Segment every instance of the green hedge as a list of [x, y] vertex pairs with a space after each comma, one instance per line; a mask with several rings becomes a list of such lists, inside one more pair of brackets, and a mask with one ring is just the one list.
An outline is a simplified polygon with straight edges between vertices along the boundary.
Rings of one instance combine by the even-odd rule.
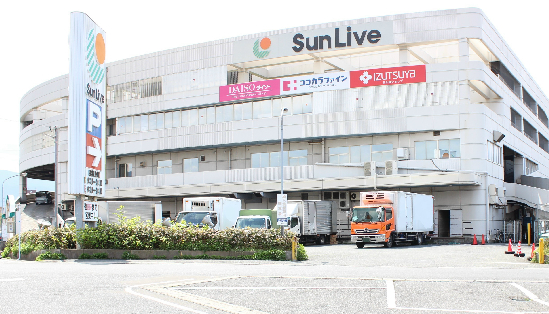
[[[28, 231], [22, 234], [21, 239], [22, 254], [27, 254], [38, 249], [75, 249], [77, 240], [81, 249], [111, 249], [134, 250], [184, 250], [207, 251], [252, 251], [263, 252], [259, 255], [269, 258], [278, 259], [276, 251], [286, 251], [291, 250], [291, 239], [293, 235], [287, 233], [284, 237], [280, 236], [280, 231], [275, 229], [236, 229], [232, 228], [220, 231], [204, 227], [200, 227], [174, 223], [171, 227], [165, 227], [159, 224], [144, 223], [133, 217], [133, 219], [120, 219], [120, 223], [112, 224], [100, 224], [94, 228], [87, 227], [77, 231], [74, 227], [68, 228], [58, 228]], [[6, 246], [2, 253], [3, 258], [11, 254], [18, 254], [18, 237], [13, 237], [7, 241]], [[300, 247], [300, 260], [307, 259], [304, 248]]]

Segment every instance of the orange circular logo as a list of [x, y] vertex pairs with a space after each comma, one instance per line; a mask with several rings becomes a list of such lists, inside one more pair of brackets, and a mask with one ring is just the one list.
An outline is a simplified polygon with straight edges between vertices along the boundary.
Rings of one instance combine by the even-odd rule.
[[260, 43], [260, 47], [264, 50], [267, 50], [271, 45], [271, 40], [267, 37], [266, 37], [262, 39]]
[[98, 33], [96, 37], [95, 43], [95, 47], [97, 60], [99, 64], [103, 64], [105, 60], [105, 53], [106, 55], [105, 48], [105, 42], [101, 33]]

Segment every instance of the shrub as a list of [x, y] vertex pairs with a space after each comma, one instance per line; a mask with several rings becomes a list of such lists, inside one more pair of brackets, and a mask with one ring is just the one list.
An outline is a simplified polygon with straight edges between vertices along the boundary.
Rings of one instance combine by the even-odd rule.
[[55, 253], [48, 251], [41, 254], [36, 257], [36, 261], [49, 260], [62, 260], [66, 259], [66, 256], [63, 254], [59, 253]]
[[101, 253], [96, 253], [92, 254], [92, 258], [95, 259], [108, 259], [108, 254], [103, 252], [99, 252]]
[[93, 258], [92, 255], [86, 253], [82, 253], [79, 257], [79, 259], [91, 259]]
[[127, 251], [122, 254], [122, 259], [129, 260], [137, 260], [140, 258], [137, 255], [133, 254], [128, 251]]
[[299, 244], [297, 247], [297, 260], [300, 261], [308, 260], [308, 256], [306, 252], [305, 248], [303, 244]]
[[154, 254], [153, 259], [165, 259], [163, 260], [167, 259], [166, 256], [162, 255], [159, 256], [155, 255]]

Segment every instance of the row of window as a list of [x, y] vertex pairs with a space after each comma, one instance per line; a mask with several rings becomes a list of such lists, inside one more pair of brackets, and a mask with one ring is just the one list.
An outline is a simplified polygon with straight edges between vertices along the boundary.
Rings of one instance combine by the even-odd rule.
[[393, 159], [393, 144], [377, 144], [375, 145], [370, 145], [348, 146], [329, 148], [329, 163], [335, 164], [356, 163], [366, 162], [371, 161], [382, 162]]
[[[251, 154], [251, 160], [252, 168], [273, 167], [280, 167], [280, 152], [272, 152], [268, 153], [259, 153]], [[296, 166], [307, 165], [307, 150], [296, 150], [292, 151], [283, 151], [283, 166]]]
[[529, 139], [535, 143], [539, 145], [540, 148], [549, 153], [549, 144], [547, 138], [543, 136], [541, 132], [539, 132], [525, 119], [523, 119], [521, 115], [515, 110], [511, 107], [511, 125], [515, 128], [521, 132]]
[[108, 103], [115, 103], [129, 100], [134, 99], [146, 98], [148, 97], [162, 95], [162, 77], [156, 77], [136, 81], [128, 82], [107, 87], [107, 97]]
[[[375, 145], [366, 145], [335, 147], [329, 149], [329, 162], [333, 164], [360, 163], [370, 161], [383, 162], [393, 159], [393, 144], [377, 144]], [[416, 159], [460, 158], [460, 139], [446, 140], [415, 142], [416, 155]], [[251, 154], [251, 164], [252, 168], [274, 167], [280, 167], [281, 163], [280, 152], [268, 152], [266, 153], [257, 153]], [[307, 158], [308, 150], [295, 150], [291, 151], [283, 151], [282, 159], [283, 166], [300, 166], [308, 164]], [[198, 172], [198, 158], [183, 159], [183, 172]], [[172, 174], [172, 160], [165, 160], [157, 162], [157, 174]], [[118, 177], [132, 177], [132, 163], [118, 164]]]
[[117, 119], [117, 134], [140, 132], [151, 130], [217, 123], [235, 121], [276, 117], [280, 115], [281, 108], [288, 108], [290, 114], [295, 114], [312, 113], [311, 95], [298, 96], [279, 98], [250, 102], [219, 106], [186, 110], [182, 110], [152, 114], [124, 117]]
[[460, 158], [460, 139], [446, 139], [442, 140], [431, 140], [427, 141], [415, 142], [415, 159], [418, 160], [441, 159], [452, 158]]
[[[194, 172], [198, 172], [198, 166], [199, 158], [189, 158], [187, 159], [183, 159], [183, 173]], [[157, 161], [157, 174], [172, 174], [172, 160]], [[118, 164], [118, 177], [132, 177], [132, 168], [133, 168], [131, 163], [127, 163], [123, 164]]]

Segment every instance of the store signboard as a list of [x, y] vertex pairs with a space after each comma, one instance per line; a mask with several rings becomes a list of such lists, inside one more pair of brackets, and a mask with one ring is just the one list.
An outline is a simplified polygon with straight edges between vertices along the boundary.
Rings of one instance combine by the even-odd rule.
[[331, 73], [327, 73], [293, 77], [281, 79], [281, 94], [285, 95], [292, 94], [308, 93], [331, 90], [348, 89], [350, 88], [350, 72], [333, 72]]
[[106, 80], [105, 43], [106, 33], [85, 14], [80, 12], [71, 12], [70, 46], [69, 89], [69, 106], [68, 129], [69, 139], [68, 154], [69, 194], [93, 196], [104, 196], [105, 190], [105, 147], [106, 139], [105, 135], [106, 113]]
[[237, 40], [233, 43], [232, 63], [237, 63], [310, 54], [313, 53], [331, 52], [338, 50], [374, 47], [394, 44], [393, 21], [384, 21], [359, 24], [341, 23], [337, 26], [327, 27], [321, 27], [297, 31], [283, 31], [278, 34], [262, 36], [257, 36], [253, 38]]
[[88, 201], [84, 202], [83, 214], [82, 221], [94, 222], [98, 221], [98, 203], [96, 202], [86, 202]]
[[425, 65], [418, 65], [414, 66], [410, 66], [387, 68], [370, 69], [350, 72], [351, 78], [350, 82], [351, 88], [374, 86], [385, 85], [402, 84], [426, 82], [426, 70]]
[[219, 102], [240, 100], [266, 97], [280, 95], [280, 82], [277, 78], [272, 80], [260, 81], [249, 82], [224, 86], [220, 86], [219, 93]]

